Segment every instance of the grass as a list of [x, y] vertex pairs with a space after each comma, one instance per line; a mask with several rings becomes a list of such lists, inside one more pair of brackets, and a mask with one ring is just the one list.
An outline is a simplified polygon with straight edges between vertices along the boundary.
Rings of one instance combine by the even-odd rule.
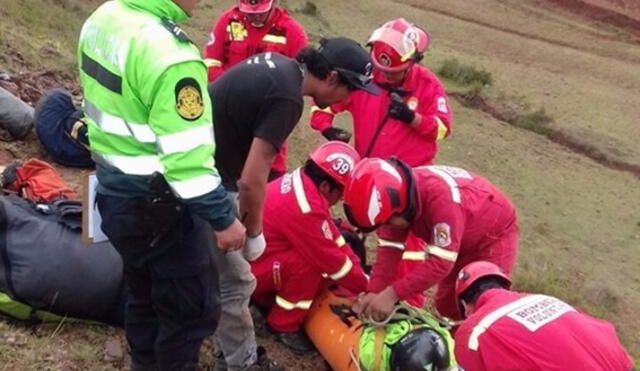
[[438, 75], [463, 85], [472, 85], [487, 86], [492, 85], [493, 81], [492, 74], [488, 71], [469, 65], [465, 65], [455, 58], [451, 58], [444, 61], [444, 62], [437, 71]]
[[[342, 34], [364, 42], [370, 31], [390, 18], [402, 16], [427, 27], [433, 41], [424, 62], [434, 71], [451, 59], [477, 82], [470, 85], [464, 80], [445, 80], [449, 90], [466, 90], [474, 84], [482, 84], [482, 95], [503, 107], [518, 126], [545, 133], [549, 128], [565, 130], [613, 156], [640, 163], [640, 130], [636, 127], [640, 113], [640, 76], [637, 72], [640, 46], [610, 39], [619, 35], [532, 2], [513, 0], [472, 0], [461, 2], [442, 0], [373, 0], [366, 2], [327, 0], [314, 2], [321, 16], [306, 8], [307, 0], [286, 0], [287, 4], [315, 41], [321, 36]], [[466, 108], [454, 102], [455, 121], [452, 136], [442, 143], [438, 163], [460, 166], [484, 175], [508, 194], [518, 207], [521, 231], [521, 246], [515, 276], [515, 286], [519, 289], [555, 295], [590, 313], [606, 318], [615, 324], [624, 343], [636, 359], [640, 359], [640, 278], [637, 273], [640, 238], [640, 189], [635, 178], [626, 173], [609, 169], [551, 142], [544, 136], [514, 127], [477, 110]], [[0, 9], [0, 70], [18, 71], [17, 52], [35, 68], [53, 68], [75, 73], [75, 40], [86, 13], [100, 2], [75, 0], [12, 0]], [[65, 325], [55, 338], [40, 336], [31, 329], [0, 322], [0, 334], [16, 334], [27, 343], [19, 345], [0, 342], [0, 364], [14, 365], [10, 369], [43, 369], [52, 365], [45, 360], [57, 354], [54, 349], [65, 349], [64, 360], [91, 370], [112, 366], [101, 361], [102, 344], [115, 333], [100, 328]], [[186, 29], [198, 45], [204, 45], [215, 16], [232, 4], [232, 0], [203, 3]], [[324, 140], [308, 128], [308, 110], [289, 141], [291, 167], [300, 165], [310, 149]], [[349, 114], [339, 116], [339, 126], [349, 129]], [[481, 71], [490, 71], [490, 84], [486, 84], [487, 78]], [[55, 330], [46, 329], [48, 336]]]

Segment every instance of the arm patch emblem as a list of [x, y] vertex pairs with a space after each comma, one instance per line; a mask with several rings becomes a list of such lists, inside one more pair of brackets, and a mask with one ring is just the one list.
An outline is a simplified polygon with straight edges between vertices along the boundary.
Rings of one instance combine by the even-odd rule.
[[188, 121], [194, 121], [201, 117], [204, 111], [204, 103], [200, 87], [197, 81], [192, 78], [183, 78], [175, 85], [176, 110], [180, 117]]

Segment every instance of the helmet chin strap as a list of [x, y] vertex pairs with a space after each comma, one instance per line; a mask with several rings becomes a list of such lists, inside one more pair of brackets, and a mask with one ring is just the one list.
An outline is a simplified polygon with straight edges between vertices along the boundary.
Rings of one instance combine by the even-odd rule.
[[398, 169], [402, 171], [405, 178], [407, 182], [407, 205], [404, 211], [399, 215], [411, 223], [415, 217], [417, 210], [417, 192], [415, 182], [410, 167], [402, 161], [395, 157], [391, 157], [388, 161], [395, 165]]

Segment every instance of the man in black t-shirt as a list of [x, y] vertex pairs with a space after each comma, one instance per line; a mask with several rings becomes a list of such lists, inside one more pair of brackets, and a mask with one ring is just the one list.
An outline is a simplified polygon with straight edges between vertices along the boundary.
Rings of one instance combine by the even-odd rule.
[[216, 148], [215, 161], [224, 185], [230, 193], [238, 192], [239, 214], [247, 230], [247, 243], [242, 252], [244, 259], [238, 251], [217, 256], [220, 276], [222, 315], [216, 335], [217, 349], [222, 352], [218, 360], [230, 370], [267, 370], [278, 369], [264, 354], [263, 350], [256, 350], [253, 326], [248, 310], [249, 298], [255, 287], [255, 279], [246, 260], [256, 260], [266, 248], [262, 230], [262, 213], [267, 181], [273, 159], [301, 117], [305, 96], [312, 97], [317, 105], [322, 108], [347, 99], [352, 90], [361, 89], [377, 94], [377, 88], [371, 84], [372, 64], [368, 53], [354, 41], [346, 38], [322, 39], [320, 49], [304, 48], [294, 60], [276, 53], [258, 54], [235, 66], [208, 87], [213, 105]]

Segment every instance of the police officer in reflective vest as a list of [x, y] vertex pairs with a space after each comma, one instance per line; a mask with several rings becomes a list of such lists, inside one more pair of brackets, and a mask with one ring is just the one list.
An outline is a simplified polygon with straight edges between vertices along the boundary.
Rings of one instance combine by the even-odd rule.
[[206, 68], [197, 48], [174, 22], [181, 22], [189, 17], [198, 0], [115, 0], [104, 3], [88, 19], [82, 28], [78, 50], [80, 78], [85, 97], [83, 107], [87, 117], [92, 154], [97, 164], [97, 202], [102, 218], [102, 228], [122, 257], [128, 298], [125, 323], [126, 334], [131, 350], [132, 370], [195, 370], [201, 341], [216, 330], [220, 310], [216, 268], [211, 257], [214, 240], [218, 249], [226, 251], [239, 249], [245, 244], [245, 229], [232, 213], [232, 204], [214, 167], [215, 146], [212, 125], [212, 110], [206, 87]]

